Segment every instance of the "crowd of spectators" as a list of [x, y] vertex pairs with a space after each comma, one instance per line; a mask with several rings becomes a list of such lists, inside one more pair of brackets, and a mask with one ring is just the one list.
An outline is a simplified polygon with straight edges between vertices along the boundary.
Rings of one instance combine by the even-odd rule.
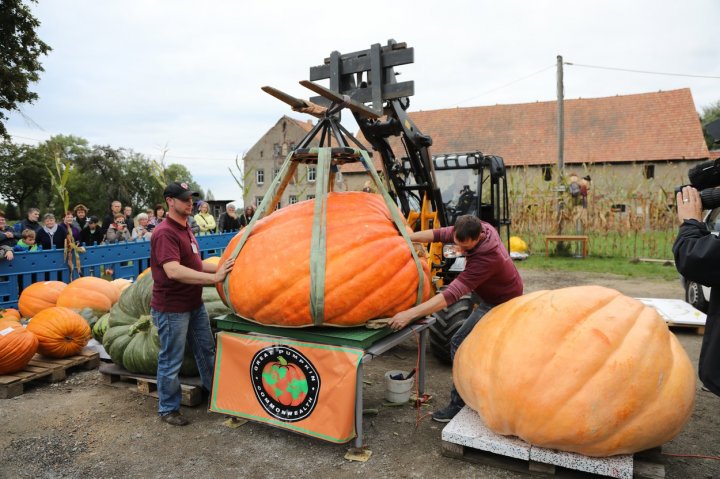
[[[40, 220], [41, 211], [34, 207], [28, 209], [25, 218], [15, 223], [12, 228], [8, 224], [4, 212], [0, 210], [0, 260], [12, 260], [15, 252], [22, 252], [65, 248], [68, 242], [86, 246], [132, 241], [149, 241], [154, 228], [166, 219], [166, 209], [161, 203], [134, 216], [132, 206], [123, 206], [121, 201], [112, 201], [110, 210], [100, 223], [98, 216], [89, 214], [89, 210], [84, 204], [79, 204], [70, 211], [65, 212], [60, 221], [51, 213], [45, 213]], [[229, 203], [217, 219], [211, 214], [208, 203], [200, 200], [195, 205], [197, 213], [187, 219], [195, 236], [236, 231], [249, 224], [256, 209], [252, 206], [246, 207], [240, 216], [234, 203]]]

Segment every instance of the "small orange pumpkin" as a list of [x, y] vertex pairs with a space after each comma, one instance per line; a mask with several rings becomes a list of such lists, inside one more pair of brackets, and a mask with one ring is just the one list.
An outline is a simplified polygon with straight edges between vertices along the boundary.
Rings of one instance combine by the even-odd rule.
[[97, 313], [106, 313], [118, 301], [120, 294], [120, 290], [109, 281], [95, 277], [82, 277], [71, 282], [61, 293], [57, 301], [57, 306], [60, 306], [78, 310], [89, 308], [93, 310]]
[[221, 259], [220, 257], [216, 256], [212, 256], [204, 259], [203, 262], [204, 263], [215, 265], [217, 266], [219, 263]]
[[549, 291], [540, 291], [516, 298], [493, 309], [477, 324], [458, 349], [453, 363], [453, 379], [459, 393], [469, 406], [478, 412], [490, 429], [499, 434], [517, 436], [534, 445], [602, 457], [620, 454], [629, 454], [664, 444], [680, 432], [692, 413], [696, 386], [693, 367], [685, 351], [655, 310], [614, 290], [598, 286], [581, 286]]
[[24, 369], [37, 351], [39, 342], [36, 336], [18, 323], [4, 326], [0, 323], [0, 375], [13, 373]]
[[13, 308], [8, 308], [0, 310], [0, 319], [14, 319], [18, 321], [19, 322], [21, 317], [19, 311]]
[[56, 305], [57, 300], [61, 292], [66, 288], [67, 284], [60, 281], [43, 281], [34, 283], [23, 289], [19, 299], [18, 305], [23, 317], [30, 318], [42, 310]]
[[86, 321], [77, 313], [71, 309], [63, 307], [51, 307], [42, 311], [32, 318], [28, 324], [27, 329], [35, 335], [39, 342], [38, 351], [43, 355], [56, 358], [62, 358], [76, 355], [85, 347], [92, 336], [91, 331]]

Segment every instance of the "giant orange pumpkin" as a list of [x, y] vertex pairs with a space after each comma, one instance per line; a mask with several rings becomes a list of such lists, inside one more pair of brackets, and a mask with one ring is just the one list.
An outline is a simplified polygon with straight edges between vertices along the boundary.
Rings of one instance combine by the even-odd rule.
[[119, 289], [110, 282], [101, 278], [93, 277], [82, 277], [71, 282], [61, 293], [57, 301], [57, 306], [60, 306], [78, 310], [89, 308], [93, 310], [97, 313], [103, 314], [109, 311], [113, 304], [118, 301], [120, 294]]
[[18, 305], [23, 317], [30, 318], [42, 310], [56, 305], [58, 297], [68, 284], [60, 281], [43, 281], [34, 283], [23, 289], [19, 299]]
[[[423, 281], [423, 302], [432, 294], [427, 266], [423, 260], [424, 276], [420, 278], [408, 244], [399, 233], [381, 196], [355, 192], [329, 193], [327, 199], [324, 308], [324, 325], [354, 326], [375, 318], [389, 317], [416, 304], [418, 281]], [[281, 209], [257, 222], [237, 259], [228, 279], [229, 301], [240, 316], [265, 324], [294, 327], [313, 326], [310, 308], [310, 262], [314, 201], [305, 201]], [[242, 229], [231, 241], [221, 259], [221, 264], [229, 257], [242, 235]], [[218, 283], [218, 292], [227, 305], [222, 283]]]
[[0, 375], [4, 374], [8, 374], [23, 370], [27, 365], [38, 349], [38, 340], [35, 335], [28, 331], [18, 323], [12, 324], [0, 325]]
[[71, 309], [63, 307], [51, 307], [42, 311], [32, 318], [28, 324], [27, 330], [35, 334], [39, 342], [38, 351], [43, 355], [58, 358], [68, 357], [78, 354], [85, 347], [92, 336], [91, 331], [86, 321], [77, 313]]
[[687, 354], [655, 310], [614, 290], [598, 286], [582, 286], [549, 291], [540, 291], [517, 298], [495, 308], [482, 319], [457, 350], [453, 367], [453, 380], [461, 396], [469, 406], [478, 412], [490, 429], [500, 434], [517, 436], [534, 445], [574, 452], [590, 456], [606, 456], [632, 453], [661, 445], [679, 433], [692, 413], [695, 393], [695, 374]]

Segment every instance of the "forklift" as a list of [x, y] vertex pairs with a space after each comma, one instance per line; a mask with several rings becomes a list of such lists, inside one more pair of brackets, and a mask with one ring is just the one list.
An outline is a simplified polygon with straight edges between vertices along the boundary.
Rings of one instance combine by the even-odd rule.
[[[293, 110], [309, 114], [319, 119], [313, 128], [296, 146], [295, 157], [309, 156], [311, 142], [319, 138], [319, 147], [333, 147], [333, 156], [348, 161], [355, 147], [380, 154], [389, 192], [414, 231], [453, 225], [459, 215], [473, 215], [494, 226], [509, 246], [510, 225], [506, 171], [503, 158], [478, 151], [430, 155], [432, 138], [419, 130], [407, 113], [414, 90], [414, 81], [398, 82], [395, 67], [414, 63], [414, 49], [391, 39], [386, 45], [374, 44], [369, 49], [345, 54], [335, 51], [320, 65], [310, 68], [309, 79], [299, 83], [319, 95], [308, 100], [299, 99], [267, 85], [261, 89], [291, 106]], [[432, 353], [443, 362], [450, 363], [450, 339], [473, 310], [478, 299], [468, 295], [449, 307], [435, 313], [436, 322], [429, 331]], [[464, 270], [465, 258], [455, 256], [451, 245], [429, 244], [427, 250], [434, 286], [439, 290]], [[342, 109], [349, 110], [357, 123], [363, 138], [372, 148], [366, 147], [340, 123]], [[329, 80], [328, 87], [315, 82]]]

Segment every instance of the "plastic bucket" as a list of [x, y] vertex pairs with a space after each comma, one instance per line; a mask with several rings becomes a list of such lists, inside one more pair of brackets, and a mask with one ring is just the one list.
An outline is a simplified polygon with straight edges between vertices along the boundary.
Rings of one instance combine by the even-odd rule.
[[410, 373], [406, 371], [392, 370], [385, 373], [385, 383], [386, 385], [385, 398], [388, 402], [395, 403], [403, 403], [408, 402], [411, 396], [415, 378], [414, 376], [408, 379], [400, 380], [390, 378], [393, 376], [401, 375], [405, 377]]

